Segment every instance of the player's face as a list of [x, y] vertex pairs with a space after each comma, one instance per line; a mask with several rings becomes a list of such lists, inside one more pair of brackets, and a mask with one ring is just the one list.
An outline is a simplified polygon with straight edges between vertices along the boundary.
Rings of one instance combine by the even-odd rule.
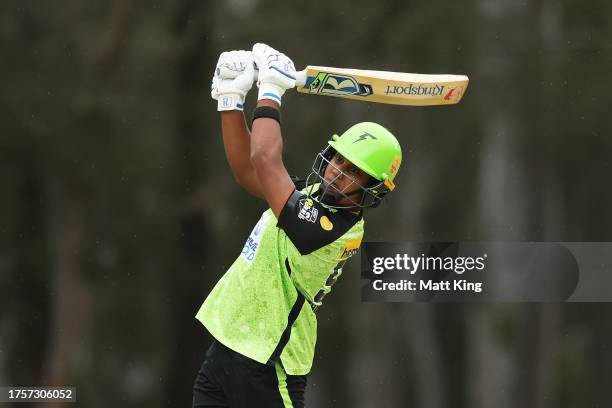
[[361, 170], [337, 152], [332, 158], [326, 168], [324, 174], [325, 184], [331, 183], [331, 191], [335, 193], [341, 193], [349, 197], [344, 197], [337, 203], [340, 205], [350, 205], [361, 198], [360, 194], [362, 193], [360, 186], [367, 186], [371, 180], [370, 176]]

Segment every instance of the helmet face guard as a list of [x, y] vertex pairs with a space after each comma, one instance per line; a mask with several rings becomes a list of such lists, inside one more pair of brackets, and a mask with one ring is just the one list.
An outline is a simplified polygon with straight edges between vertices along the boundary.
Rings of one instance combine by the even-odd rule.
[[[361, 184], [351, 176], [343, 172], [332, 163], [332, 159], [336, 153], [335, 149], [328, 145], [324, 150], [318, 153], [306, 181], [309, 190], [307, 192], [309, 196], [318, 197], [321, 203], [330, 208], [340, 209], [373, 208], [378, 206], [386, 194], [390, 191], [384, 182], [372, 178], [373, 181], [367, 186]], [[325, 180], [324, 175], [327, 166], [333, 166], [339, 174], [331, 180]], [[341, 176], [352, 181], [340, 191], [336, 186], [335, 183]], [[346, 191], [352, 190], [356, 185], [359, 189], [347, 194]], [[346, 203], [338, 204], [345, 198]]]

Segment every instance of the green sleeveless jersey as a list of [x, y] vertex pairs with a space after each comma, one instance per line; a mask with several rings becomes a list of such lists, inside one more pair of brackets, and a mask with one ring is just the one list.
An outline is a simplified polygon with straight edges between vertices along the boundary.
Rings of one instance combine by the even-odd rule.
[[196, 317], [218, 341], [235, 351], [261, 363], [272, 365], [280, 361], [288, 375], [304, 375], [310, 371], [314, 355], [317, 324], [314, 311], [341, 273], [344, 262], [358, 251], [363, 235], [363, 219], [345, 211], [334, 211], [296, 190], [289, 199], [277, 220], [270, 208], [264, 212], [247, 239], [242, 252], [215, 286], [198, 311]]

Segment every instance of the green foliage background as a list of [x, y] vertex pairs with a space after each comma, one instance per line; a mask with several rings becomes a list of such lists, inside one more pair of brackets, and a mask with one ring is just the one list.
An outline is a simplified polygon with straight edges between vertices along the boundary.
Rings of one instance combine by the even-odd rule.
[[[612, 227], [611, 152], [609, 95], [612, 90], [612, 3], [602, 0], [318, 1], [304, 3], [250, 0], [150, 2], [132, 0], [28, 3], [6, 0], [0, 5], [0, 115], [0, 385], [75, 385], [78, 389], [78, 407], [190, 406], [191, 386], [211, 338], [193, 317], [202, 300], [236, 255], [265, 205], [238, 189], [225, 162], [215, 104], [209, 97], [209, 82], [219, 53], [265, 41], [291, 56], [299, 68], [308, 64], [425, 73], [467, 73], [472, 81], [463, 102], [453, 107], [412, 108], [361, 103], [287, 92], [283, 105], [285, 162], [292, 174], [305, 175], [316, 153], [330, 136], [361, 120], [380, 121], [400, 138], [406, 156], [393, 195], [383, 207], [366, 215], [367, 241], [443, 240], [610, 241]], [[612, 307], [608, 304], [364, 304], [359, 301], [358, 265], [355, 260], [321, 310], [318, 351], [306, 398], [312, 407], [403, 407], [541, 407], [610, 406]], [[247, 114], [255, 103], [250, 94]]]

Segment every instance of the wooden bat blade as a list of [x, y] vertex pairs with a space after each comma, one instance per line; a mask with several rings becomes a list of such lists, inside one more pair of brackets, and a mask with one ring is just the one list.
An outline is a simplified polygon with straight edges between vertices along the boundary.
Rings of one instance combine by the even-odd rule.
[[298, 73], [297, 82], [297, 92], [339, 97], [369, 102], [416, 106], [446, 105], [459, 103], [467, 88], [469, 79], [466, 75], [432, 75], [338, 68], [314, 66], [308, 66], [305, 70]]

